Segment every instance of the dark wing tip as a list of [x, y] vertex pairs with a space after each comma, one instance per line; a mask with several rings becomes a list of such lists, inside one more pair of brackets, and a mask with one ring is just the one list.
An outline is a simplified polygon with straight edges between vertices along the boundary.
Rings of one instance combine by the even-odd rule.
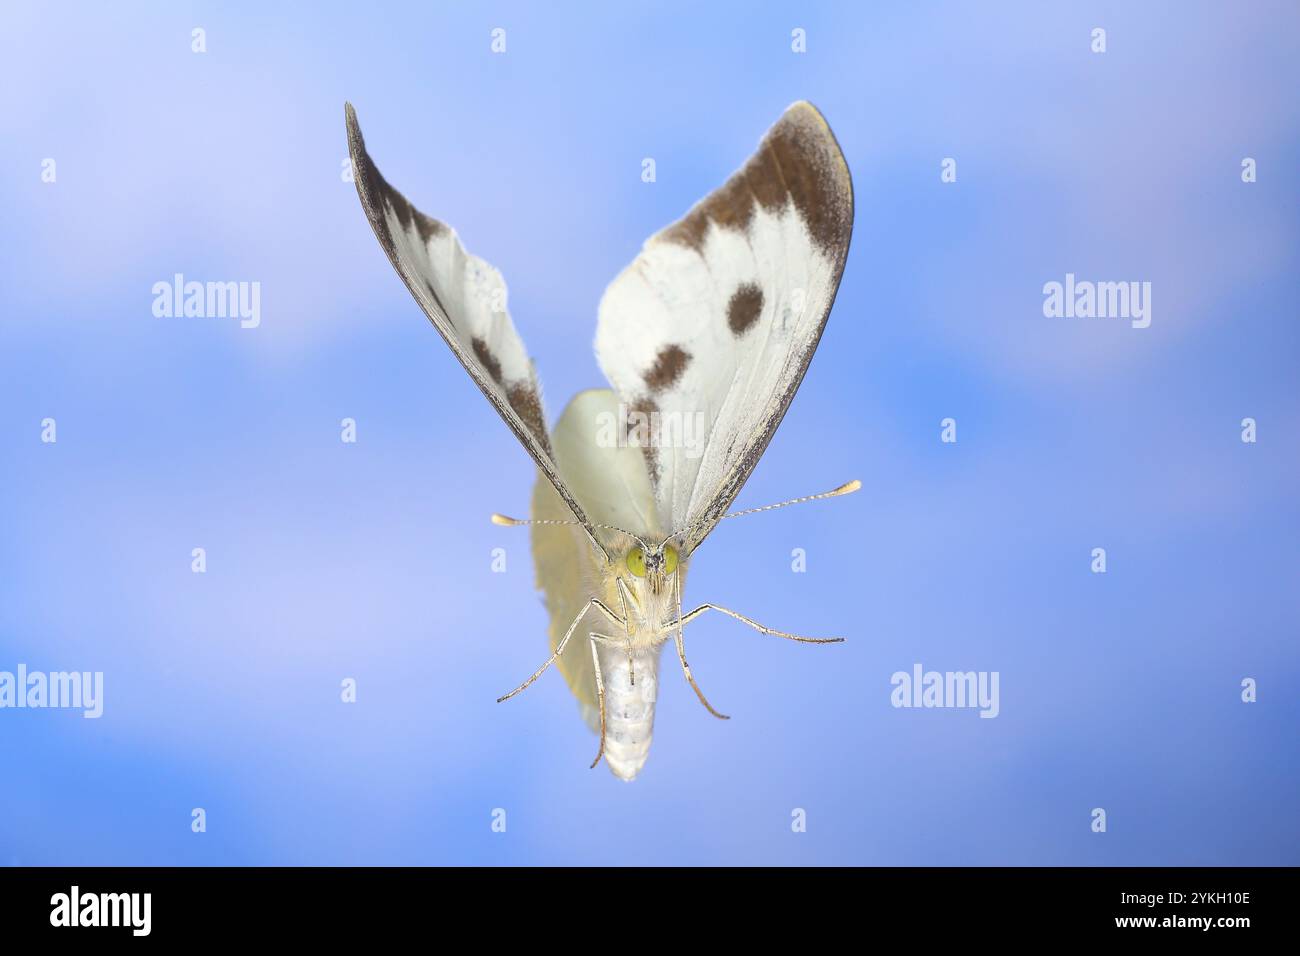
[[345, 102], [345, 121], [349, 152], [353, 165], [354, 178], [364, 201], [366, 197], [362, 189], [370, 185], [369, 181], [369, 170], [373, 168], [366, 151], [363, 137], [360, 129], [355, 110], [350, 102]]
[[383, 204], [385, 200], [394, 203], [394, 193], [380, 174], [368, 155], [355, 111], [350, 102], [345, 102], [345, 121], [354, 182], [362, 207], [379, 241], [390, 257], [395, 255], [393, 240], [383, 216]]
[[408, 201], [403, 194], [390, 185], [369, 156], [351, 103], [345, 103], [345, 113], [349, 150], [353, 168], [355, 184], [363, 207], [382, 245], [391, 255], [395, 254], [392, 237], [383, 215], [384, 205], [390, 206], [404, 230], [414, 222], [421, 238], [427, 241], [432, 235], [444, 233], [448, 227], [443, 223], [421, 212]]
[[817, 108], [807, 101], [798, 101], [786, 109], [763, 137], [756, 152], [725, 183], [698, 202], [686, 215], [651, 238], [682, 244], [702, 253], [709, 225], [744, 232], [749, 228], [756, 207], [777, 211], [792, 202], [809, 231], [814, 244], [842, 267], [846, 258], [853, 217], [852, 183], [848, 165], [829, 125]]
[[358, 154], [365, 155], [364, 141], [360, 130], [355, 110], [351, 103], [345, 101], [345, 122], [350, 152], [355, 160]]
[[846, 254], [854, 216], [853, 184], [850, 169], [832, 129], [822, 113], [810, 102], [802, 100], [791, 104], [764, 138], [764, 146], [771, 148], [779, 160], [782, 156], [799, 157], [803, 175], [791, 177], [795, 181], [787, 182], [804, 218], [819, 245], [828, 250], [838, 250], [841, 256]]

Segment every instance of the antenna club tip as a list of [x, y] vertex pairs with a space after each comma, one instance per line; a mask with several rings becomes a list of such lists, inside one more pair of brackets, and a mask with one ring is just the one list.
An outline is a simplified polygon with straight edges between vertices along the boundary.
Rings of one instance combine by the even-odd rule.
[[503, 526], [515, 526], [519, 524], [517, 520], [498, 513], [491, 514], [491, 522], [496, 525]]
[[858, 479], [854, 479], [834, 490], [835, 493], [840, 495], [853, 493], [861, 489], [863, 483]]

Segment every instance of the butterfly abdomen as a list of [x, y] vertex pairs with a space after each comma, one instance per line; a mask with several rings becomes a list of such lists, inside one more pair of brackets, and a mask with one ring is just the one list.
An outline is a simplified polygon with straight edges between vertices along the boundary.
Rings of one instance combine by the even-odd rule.
[[657, 669], [660, 647], [635, 649], [630, 660], [626, 651], [610, 648], [601, 648], [602, 671], [606, 698], [606, 728], [605, 757], [612, 772], [623, 780], [630, 781], [635, 778], [647, 760], [652, 738], [655, 702], [657, 694]]

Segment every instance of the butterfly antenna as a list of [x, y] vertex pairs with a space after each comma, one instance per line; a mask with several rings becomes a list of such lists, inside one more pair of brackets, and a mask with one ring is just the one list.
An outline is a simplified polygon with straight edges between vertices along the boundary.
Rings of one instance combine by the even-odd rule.
[[[756, 513], [773, 510], [795, 504], [847, 495], [860, 490], [861, 486], [861, 480], [855, 479], [827, 492], [797, 498], [782, 502], [725, 514], [718, 519], [733, 518]], [[679, 532], [675, 533], [666, 538], [664, 543], [677, 537], [687, 534], [698, 526], [698, 522]]]
[[857, 492], [861, 487], [861, 480], [855, 479], [827, 492], [805, 496], [769, 505], [723, 514], [722, 519], [733, 518], [777, 509], [806, 502], [842, 496]]
[[[493, 524], [509, 527], [537, 525], [560, 525], [579, 526], [584, 523], [574, 520], [552, 519], [519, 519], [497, 513], [493, 513], [490, 518]], [[603, 524], [589, 524], [589, 528], [618, 531], [637, 540], [644, 548], [647, 544], [637, 535], [620, 527]]]

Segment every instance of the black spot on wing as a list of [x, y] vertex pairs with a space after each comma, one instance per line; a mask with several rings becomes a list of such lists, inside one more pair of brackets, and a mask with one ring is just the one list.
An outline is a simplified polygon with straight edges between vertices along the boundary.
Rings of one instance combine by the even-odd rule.
[[754, 283], [747, 283], [740, 286], [733, 294], [729, 302], [727, 319], [730, 330], [737, 337], [741, 337], [759, 319], [764, 303], [763, 291]]
[[540, 397], [533, 383], [521, 381], [511, 385], [507, 391], [507, 400], [510, 406], [549, 455], [551, 448], [545, 425], [545, 419]]
[[628, 432], [630, 443], [641, 447], [652, 487], [658, 489], [660, 474], [657, 437], [653, 433], [653, 423], [658, 417], [659, 409], [655, 401], [647, 396], [631, 400], [628, 412], [628, 423], [637, 422]]
[[673, 343], [660, 350], [652, 367], [643, 374], [643, 379], [652, 392], [661, 392], [670, 387], [679, 379], [693, 357], [679, 346]]
[[485, 369], [493, 381], [500, 387], [504, 387], [502, 369], [499, 361], [489, 349], [485, 340], [479, 337], [474, 337], [470, 343], [475, 356]]

